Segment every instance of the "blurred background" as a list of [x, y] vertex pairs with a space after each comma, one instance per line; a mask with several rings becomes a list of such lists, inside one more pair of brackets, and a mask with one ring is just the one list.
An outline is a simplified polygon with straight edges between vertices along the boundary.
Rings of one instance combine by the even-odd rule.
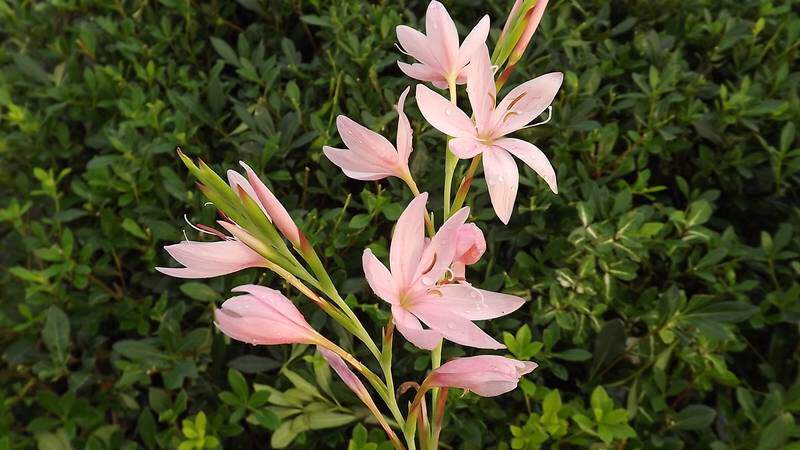
[[[321, 154], [322, 144], [339, 145], [334, 118], [343, 113], [394, 139], [396, 114], [391, 108], [410, 81], [396, 68], [395, 25], [423, 26], [426, 1], [285, 0], [189, 1], [0, 0], [0, 446], [0, 450], [270, 448], [367, 450], [388, 448], [379, 427], [313, 351], [302, 346], [254, 347], [225, 339], [212, 325], [212, 311], [239, 283], [260, 282], [299, 297], [269, 274], [253, 270], [222, 278], [186, 282], [161, 276], [152, 267], [173, 264], [161, 247], [185, 238], [202, 239], [186, 222], [212, 224], [214, 216], [175, 154], [176, 145], [222, 172], [245, 159], [264, 177], [326, 259], [335, 279], [376, 336], [389, 310], [367, 290], [359, 258], [365, 246], [385, 258], [390, 227], [410, 198], [395, 180], [365, 183], [348, 179]], [[506, 228], [493, 215], [483, 179], [478, 179], [469, 200], [490, 249], [468, 275], [480, 287], [512, 293], [531, 300], [515, 314], [486, 324], [487, 332], [507, 343], [509, 356], [541, 364], [516, 391], [490, 400], [453, 391], [442, 442], [457, 449], [800, 449], [798, 368], [800, 180], [798, 43], [800, 35], [797, 1], [551, 1], [541, 25], [506, 89], [548, 71], [563, 71], [566, 77], [548, 124], [518, 133], [549, 155], [558, 173], [560, 193], [555, 197], [532, 171], [521, 165], [521, 186], [512, 220]], [[425, 123], [411, 97], [405, 106], [416, 135], [411, 169], [437, 205], [441, 203], [442, 136]], [[445, 1], [463, 36], [486, 13], [492, 17], [491, 48], [512, 4], [511, 0]], [[428, 355], [397, 339], [396, 381], [420, 380], [429, 366]], [[299, 305], [315, 326], [350, 349], [348, 337], [305, 301]], [[472, 350], [445, 346], [444, 360]]]

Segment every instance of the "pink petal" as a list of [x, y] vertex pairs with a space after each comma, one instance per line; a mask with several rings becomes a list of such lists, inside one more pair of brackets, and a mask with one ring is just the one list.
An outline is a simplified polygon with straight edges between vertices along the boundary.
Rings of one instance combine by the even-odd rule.
[[428, 42], [428, 38], [422, 33], [417, 30], [405, 25], [400, 25], [396, 27], [396, 35], [402, 49], [406, 53], [424, 65], [430, 67], [438, 73], [442, 72], [440, 63], [432, 52], [432, 48]]
[[427, 329], [423, 329], [418, 319], [397, 305], [392, 307], [393, 320], [398, 331], [410, 342], [419, 348], [427, 350], [432, 350], [438, 345], [442, 338], [442, 335], [433, 330]]
[[433, 127], [446, 134], [455, 137], [475, 137], [475, 126], [466, 114], [456, 106], [440, 95], [434, 92], [422, 84], [416, 86], [416, 97], [418, 106], [422, 114], [425, 118]]
[[496, 396], [513, 390], [517, 385], [520, 378], [534, 370], [538, 365], [532, 362], [525, 362], [494, 355], [482, 355], [480, 356], [460, 358], [449, 361], [433, 371], [426, 380], [426, 384], [430, 387], [446, 387], [467, 389], [485, 397]]
[[401, 288], [410, 284], [419, 264], [425, 241], [424, 220], [426, 212], [427, 193], [423, 193], [411, 201], [398, 220], [393, 233], [390, 248], [390, 265], [392, 274]]
[[245, 163], [240, 160], [240, 164], [245, 168], [248, 179], [260, 202], [266, 210], [270, 219], [282, 234], [296, 247], [300, 247], [300, 231], [288, 212], [280, 202], [258, 177], [252, 169]]
[[392, 275], [389, 271], [375, 256], [370, 249], [365, 249], [362, 258], [362, 263], [365, 276], [370, 287], [377, 296], [386, 301], [392, 304], [397, 304], [399, 301], [399, 292]]
[[471, 321], [454, 313], [448, 302], [437, 302], [436, 298], [415, 302], [409, 307], [409, 311], [432, 329], [440, 333], [447, 339], [458, 344], [477, 348], [492, 349], [502, 349], [506, 347], [494, 339], [478, 327]]
[[552, 166], [545, 154], [536, 146], [528, 142], [512, 138], [503, 138], [495, 141], [494, 144], [506, 150], [524, 162], [540, 176], [544, 179], [553, 193], [558, 194], [556, 175]]
[[[276, 311], [292, 322], [299, 326], [311, 329], [304, 317], [293, 303], [279, 291], [262, 286], [251, 284], [234, 287], [231, 292], [243, 292], [267, 304]], [[233, 297], [235, 298], [246, 297], [246, 296]]]
[[186, 268], [170, 268], [158, 267], [155, 269], [167, 275], [183, 278], [205, 278], [224, 275], [252, 267], [262, 267], [266, 261], [263, 257], [239, 241], [229, 240], [230, 241], [207, 242], [184, 241], [178, 244], [166, 246], [165, 250], [177, 261]]
[[395, 173], [387, 167], [375, 164], [372, 160], [365, 158], [360, 154], [349, 150], [323, 146], [323, 152], [328, 159], [334, 164], [341, 168], [345, 175], [351, 178], [366, 181], [370, 181], [382, 179], [391, 176], [395, 176]]
[[469, 320], [489, 320], [507, 315], [517, 310], [525, 303], [524, 299], [511, 295], [488, 291], [461, 284], [447, 284], [436, 289], [441, 292], [442, 297], [431, 301], [447, 303], [451, 311]]
[[512, 156], [506, 151], [499, 147], [495, 146], [483, 152], [483, 165], [486, 180], [492, 204], [497, 215], [504, 224], [507, 224], [512, 213], [517, 192], [518, 186], [518, 170]]
[[483, 233], [477, 225], [473, 223], [468, 223], [460, 226], [457, 232], [456, 243], [456, 253], [455, 260], [462, 262], [468, 265], [474, 264], [479, 261], [486, 249], [486, 242]]
[[401, 165], [407, 168], [410, 154], [413, 151], [412, 146], [413, 134], [410, 123], [404, 111], [404, 105], [407, 95], [410, 91], [410, 87], [407, 87], [400, 95], [396, 109], [398, 113], [397, 147], [399, 158]]
[[459, 51], [459, 59], [457, 65], [458, 67], [462, 67], [468, 63], [472, 58], [475, 52], [479, 50], [481, 45], [486, 43], [490, 27], [490, 18], [486, 14], [470, 32], [461, 44]]
[[460, 159], [470, 159], [481, 153], [488, 147], [473, 137], [461, 137], [457, 138], [450, 139], [448, 146], [451, 152]]
[[436, 234], [425, 247], [417, 263], [412, 282], [414, 289], [406, 293], [412, 297], [424, 296], [426, 291], [444, 276], [454, 260], [456, 252], [456, 238], [458, 230], [468, 217], [470, 208], [464, 207], [451, 216], [439, 229]]
[[438, 88], [447, 88], [447, 84], [444, 78], [441, 70], [433, 66], [426, 65], [421, 63], [408, 64], [403, 62], [398, 62], [398, 66], [403, 73], [412, 78], [421, 81], [428, 81], [433, 82]]
[[352, 370], [347, 365], [341, 357], [335, 353], [323, 347], [318, 345], [317, 349], [346, 385], [360, 398], [364, 398], [370, 396], [365, 386]]
[[553, 101], [559, 89], [563, 79], [563, 74], [559, 72], [553, 72], [538, 77], [520, 85], [510, 91], [496, 108], [496, 116], [499, 123], [493, 135], [498, 138], [522, 128], [544, 112]]
[[239, 173], [231, 169], [228, 169], [227, 173], [229, 184], [235, 193], [240, 186], [250, 198], [256, 203], [257, 203], [264, 213], [269, 217], [267, 212], [263, 205], [262, 206], [252, 187], [245, 177]]
[[458, 61], [459, 41], [457, 29], [455, 24], [443, 5], [439, 2], [434, 0], [430, 3], [426, 12], [426, 30], [427, 42], [436, 58], [447, 73], [453, 71]]
[[317, 339], [317, 335], [290, 301], [278, 292], [267, 288], [251, 285], [237, 287], [234, 291], [242, 291], [248, 294], [230, 298], [223, 303], [220, 309], [215, 311], [215, 321], [217, 326], [227, 335], [234, 339], [253, 344], [271, 345], [293, 343], [314, 343]]
[[396, 167], [398, 161], [396, 149], [393, 146], [385, 137], [361, 125], [349, 118], [343, 115], [339, 115], [336, 120], [338, 129], [340, 136], [345, 144], [350, 150], [364, 158], [368, 159], [377, 165], [381, 165], [389, 169]]
[[475, 119], [475, 123], [479, 135], [485, 135], [493, 126], [493, 111], [495, 106], [496, 90], [488, 49], [484, 44], [483, 46], [476, 51], [467, 69], [467, 91], [468, 95]]

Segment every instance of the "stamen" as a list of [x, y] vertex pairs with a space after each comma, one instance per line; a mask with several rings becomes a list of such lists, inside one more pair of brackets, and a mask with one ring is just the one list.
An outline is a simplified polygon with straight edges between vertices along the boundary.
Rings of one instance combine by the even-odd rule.
[[449, 282], [453, 281], [455, 279], [455, 275], [451, 268], [447, 267], [449, 268], [446, 268], [444, 281]]
[[[201, 233], [206, 234], [212, 235], [216, 236], [216, 234], [202, 229], [190, 222], [186, 214], [184, 214], [183, 217], [186, 223], [193, 229]], [[184, 233], [185, 235], [185, 231], [184, 229]]]
[[512, 110], [516, 103], [517, 103], [523, 99], [527, 94], [527, 92], [524, 92], [518, 96], [513, 100], [512, 101], [507, 108], [509, 111]]
[[435, 264], [437, 259], [437, 254], [435, 253], [434, 252], [432, 260], [430, 264], [422, 273], [423, 275], [426, 274], [431, 271]]
[[548, 115], [547, 119], [541, 122], [528, 125], [520, 129], [532, 128], [530, 127], [535, 127], [546, 124], [551, 120], [553, 116], [553, 111], [552, 113], [553, 108], [552, 106], [548, 106], [547, 111], [548, 111]]

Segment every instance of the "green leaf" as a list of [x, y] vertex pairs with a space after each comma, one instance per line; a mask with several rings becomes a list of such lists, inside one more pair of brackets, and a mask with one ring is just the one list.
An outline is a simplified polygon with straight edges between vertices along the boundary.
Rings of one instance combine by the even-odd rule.
[[552, 354], [553, 357], [568, 361], [575, 361], [575, 362], [588, 360], [592, 357], [592, 353], [583, 349], [575, 348], [561, 352]]
[[605, 323], [595, 339], [593, 355], [592, 373], [597, 373], [599, 369], [603, 368], [614, 360], [624, 351], [626, 338], [624, 323], [619, 319], [615, 319]]
[[232, 390], [236, 396], [246, 402], [249, 397], [249, 388], [245, 378], [241, 373], [234, 369], [229, 369], [227, 377]]
[[777, 417], [764, 428], [760, 435], [758, 442], [757, 450], [776, 450], [782, 447], [788, 440], [791, 432], [795, 427], [795, 419], [791, 413], [785, 412]]
[[716, 411], [713, 409], [705, 405], [696, 404], [688, 406], [678, 413], [671, 428], [675, 430], [684, 430], [688, 431], [693, 430], [698, 430], [706, 428], [712, 423], [716, 415]]
[[196, 281], [192, 281], [181, 284], [180, 289], [187, 296], [195, 300], [211, 302], [220, 298], [220, 294], [206, 284]]
[[238, 67], [239, 65], [239, 59], [234, 50], [224, 41], [218, 38], [212, 36], [210, 38], [212, 45], [217, 52], [228, 64]]
[[48, 309], [44, 326], [42, 332], [43, 339], [52, 356], [53, 360], [62, 365], [66, 360], [68, 355], [70, 342], [70, 325], [68, 316], [58, 307], [54, 305]]
[[136, 222], [129, 218], [125, 218], [121, 225], [123, 229], [132, 235], [140, 239], [147, 240], [147, 234], [142, 229]]

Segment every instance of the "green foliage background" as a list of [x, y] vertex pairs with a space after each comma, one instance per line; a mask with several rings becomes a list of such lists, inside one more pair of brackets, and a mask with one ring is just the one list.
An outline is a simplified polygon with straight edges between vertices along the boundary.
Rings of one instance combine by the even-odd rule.
[[[348, 180], [321, 155], [321, 145], [339, 143], [333, 118], [341, 112], [393, 137], [396, 116], [391, 107], [409, 81], [396, 69], [395, 25], [421, 25], [427, 2], [295, 1], [242, 0], [231, 2], [61, 0], [49, 2], [0, 1], [0, 449], [266, 448], [268, 444], [298, 448], [385, 449], [379, 429], [309, 348], [257, 348], [228, 341], [212, 327], [211, 312], [235, 285], [255, 281], [287, 289], [267, 274], [249, 271], [221, 279], [185, 282], [156, 274], [153, 266], [170, 264], [162, 246], [196, 234], [183, 220], [210, 224], [214, 217], [173, 152], [177, 145], [222, 171], [245, 159], [268, 180], [313, 242], [323, 250], [335, 278], [377, 335], [388, 310], [365, 288], [359, 258], [366, 245], [384, 257], [391, 225], [410, 197], [395, 180], [367, 183]], [[491, 335], [505, 338], [510, 354], [542, 365], [514, 392], [491, 400], [452, 392], [444, 442], [462, 449], [627, 448], [800, 449], [798, 363], [800, 217], [798, 207], [800, 156], [796, 126], [800, 118], [797, 1], [551, 1], [539, 32], [508, 86], [551, 70], [567, 74], [549, 124], [519, 133], [539, 145], [555, 162], [561, 194], [556, 197], [525, 167], [515, 213], [506, 228], [493, 216], [483, 181], [478, 181], [469, 200], [490, 249], [469, 275], [479, 286], [522, 295], [531, 301], [513, 316], [485, 324]], [[415, 131], [414, 172], [440, 205], [443, 138], [425, 123], [412, 100], [406, 107]], [[448, 1], [462, 33], [487, 12], [493, 17], [493, 44], [511, 1]], [[396, 360], [397, 381], [420, 380], [429, 364], [426, 355], [406, 344]], [[301, 307], [314, 324], [349, 347], [348, 339], [305, 302]], [[453, 344], [445, 349], [445, 360], [465, 353]]]

